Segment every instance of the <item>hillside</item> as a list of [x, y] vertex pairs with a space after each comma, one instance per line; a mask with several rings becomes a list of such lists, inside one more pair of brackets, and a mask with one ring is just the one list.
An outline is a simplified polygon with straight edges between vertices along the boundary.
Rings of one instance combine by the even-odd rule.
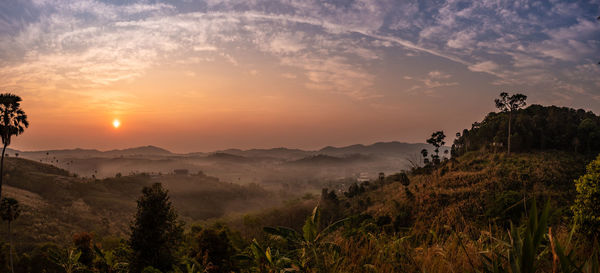
[[404, 186], [398, 183], [386, 184], [366, 194], [364, 198], [369, 197], [372, 203], [365, 211], [378, 216], [387, 215], [393, 217], [399, 213], [398, 202], [411, 207], [415, 223], [426, 225], [436, 223], [441, 226], [446, 225], [454, 226], [466, 219], [470, 224], [485, 225], [490, 221], [505, 225], [509, 219], [517, 224], [521, 215], [525, 210], [522, 200], [524, 196], [530, 203], [532, 199], [551, 200], [554, 208], [566, 211], [572, 204], [575, 192], [573, 180], [583, 174], [588, 161], [583, 155], [556, 151], [515, 154], [509, 157], [502, 153], [471, 152], [457, 158], [445, 162], [430, 174], [414, 174], [409, 176], [410, 184], [407, 188], [413, 196], [408, 196]]
[[[94, 232], [99, 236], [125, 236], [129, 230], [129, 224], [136, 208], [136, 201], [143, 187], [160, 181], [170, 192], [171, 201], [178, 209], [180, 217], [190, 223], [209, 218], [220, 217], [233, 212], [238, 213], [267, 208], [279, 204], [280, 200], [288, 197], [270, 192], [257, 185], [248, 185], [244, 186], [220, 181], [216, 178], [203, 175], [156, 175], [152, 176], [143, 173], [129, 176], [116, 177], [99, 180], [95, 179], [74, 177], [64, 170], [45, 164], [20, 158], [10, 158], [5, 160], [5, 183], [3, 187], [5, 194], [18, 200], [22, 207], [22, 214], [12, 227], [17, 233], [18, 248], [27, 247], [39, 242], [54, 242], [59, 243], [70, 242], [72, 234], [85, 231]], [[6, 227], [2, 225], [0, 233], [5, 232]]]
[[[573, 180], [583, 174], [589, 159], [579, 154], [557, 151], [512, 154], [509, 158], [505, 153], [491, 153], [483, 151], [468, 153], [457, 158], [443, 162], [441, 166], [430, 173], [414, 172], [408, 175], [410, 184], [406, 187], [398, 181], [399, 175], [390, 175], [381, 180], [372, 180], [346, 192], [324, 190], [322, 196], [298, 201], [285, 207], [257, 214], [252, 214], [230, 223], [231, 228], [239, 231], [246, 240], [265, 237], [262, 227], [289, 227], [301, 232], [311, 212], [311, 207], [320, 204], [322, 227], [346, 217], [346, 223], [329, 239], [340, 247], [340, 259], [336, 265], [337, 272], [364, 272], [366, 264], [375, 272], [458, 272], [474, 270], [483, 267], [484, 260], [481, 255], [493, 249], [506, 249], [506, 245], [489, 241], [493, 236], [498, 240], [509, 240], [506, 234], [512, 222], [515, 226], [521, 225], [534, 201], [541, 207], [546, 200], [550, 200], [552, 211], [550, 222], [559, 238], [566, 238], [570, 223], [570, 207], [573, 203], [575, 192]], [[540, 262], [541, 272], [551, 272], [551, 258], [547, 251]], [[264, 244], [277, 247], [277, 243], [264, 239]], [[578, 242], [582, 248], [589, 247], [585, 242]]]

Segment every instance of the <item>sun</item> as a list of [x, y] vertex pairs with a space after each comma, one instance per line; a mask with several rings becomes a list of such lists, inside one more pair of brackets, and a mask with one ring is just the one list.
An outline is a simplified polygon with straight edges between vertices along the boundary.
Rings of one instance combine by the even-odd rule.
[[114, 119], [112, 123], [113, 127], [115, 128], [119, 128], [121, 123], [120, 122], [118, 119]]

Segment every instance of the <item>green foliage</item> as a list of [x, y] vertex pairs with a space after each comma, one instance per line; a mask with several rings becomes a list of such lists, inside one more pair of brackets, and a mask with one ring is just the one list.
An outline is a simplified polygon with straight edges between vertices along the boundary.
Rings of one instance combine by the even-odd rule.
[[203, 265], [209, 267], [208, 272], [230, 272], [235, 269], [233, 264], [230, 258], [235, 255], [235, 249], [229, 236], [229, 230], [224, 226], [216, 225], [210, 228], [203, 229], [194, 237], [195, 244], [191, 252], [192, 257]]
[[72, 247], [62, 251], [50, 251], [50, 257], [53, 262], [63, 268], [65, 273], [73, 273], [78, 271], [84, 268], [84, 267], [79, 261], [81, 254], [82, 253]]
[[142, 273], [162, 273], [162, 271], [151, 266], [147, 266], [149, 267], [145, 267], [141, 272]]
[[586, 233], [590, 235], [596, 235], [600, 234], [600, 155], [587, 166], [587, 172], [576, 180], [575, 183], [577, 193], [574, 206], [572, 208], [575, 218], [575, 220], [579, 227]]
[[561, 271], [565, 273], [596, 273], [600, 272], [600, 267], [599, 250], [596, 242], [590, 256], [581, 263], [578, 263], [575, 251], [571, 244], [574, 233], [576, 230], [576, 226], [573, 226], [573, 228], [569, 234], [565, 246], [562, 246], [560, 242], [553, 236], [551, 228], [549, 234], [553, 256], [553, 271], [556, 272], [559, 267]]
[[500, 224], [507, 223], [509, 220], [513, 222], [517, 222], [521, 216], [523, 207], [523, 197], [522, 193], [512, 190], [496, 192], [494, 196], [490, 196], [486, 203], [486, 216], [499, 222]]
[[12, 136], [16, 136], [22, 134], [29, 125], [25, 112], [20, 107], [20, 103], [22, 100], [19, 96], [9, 93], [0, 94], [0, 136], [3, 146], [0, 164], [0, 197], [2, 197], [2, 187], [4, 174], [3, 171], [4, 160], [6, 147], [10, 145]]
[[523, 227], [518, 228], [511, 224], [510, 231], [510, 242], [504, 242], [497, 239], [501, 245], [508, 246], [507, 253], [497, 252], [493, 253], [491, 257], [483, 254], [484, 272], [500, 272], [523, 273], [534, 273], [538, 271], [538, 267], [540, 256], [544, 254], [544, 251], [547, 246], [543, 243], [548, 230], [548, 224], [550, 213], [550, 203], [548, 202], [543, 211], [539, 215], [535, 201], [532, 205], [529, 219]]
[[182, 237], [182, 224], [177, 219], [177, 215], [169, 200], [168, 195], [159, 182], [149, 187], [145, 187], [142, 191], [143, 194], [138, 201], [138, 210], [131, 228], [131, 235], [129, 241], [130, 246], [133, 252], [130, 264], [130, 271], [134, 273], [139, 272], [145, 267], [150, 266], [165, 272], [171, 270], [176, 262], [175, 252]]
[[[594, 154], [600, 152], [600, 117], [591, 112], [581, 109], [577, 110], [565, 107], [533, 105], [526, 108], [513, 111], [512, 115], [511, 152], [524, 152], [538, 150], [546, 150], [550, 149], [587, 154]], [[476, 151], [483, 148], [494, 151], [499, 147], [507, 147], [508, 113], [503, 112], [499, 113], [489, 113], [482, 122], [474, 122], [470, 129], [465, 129], [460, 136], [454, 141], [453, 154], [462, 155], [469, 151]]]
[[85, 232], [73, 235], [73, 242], [75, 246], [77, 251], [81, 253], [79, 260], [83, 265], [87, 267], [91, 267], [95, 257], [94, 249], [92, 247], [92, 234]]
[[302, 233], [290, 228], [284, 227], [265, 227], [264, 231], [270, 234], [285, 240], [288, 245], [293, 249], [293, 264], [299, 268], [303, 272], [311, 272], [315, 270], [323, 270], [335, 264], [335, 261], [330, 260], [328, 254], [336, 255], [339, 251], [339, 246], [325, 240], [326, 236], [343, 226], [347, 219], [339, 220], [332, 224], [320, 230], [320, 211], [319, 206], [315, 206], [312, 215], [307, 218], [302, 229]]
[[245, 264], [244, 268], [249, 272], [266, 273], [286, 272], [287, 270], [291, 269], [291, 259], [283, 256], [277, 251], [272, 251], [270, 247], [264, 249], [254, 238], [249, 248], [248, 254], [241, 254], [236, 256], [237, 259]]
[[122, 248], [115, 250], [103, 250], [94, 245], [96, 260], [95, 264], [96, 268], [103, 272], [110, 273], [122, 273], [127, 272], [129, 263], [128, 264], [128, 259], [131, 255], [127, 249]]

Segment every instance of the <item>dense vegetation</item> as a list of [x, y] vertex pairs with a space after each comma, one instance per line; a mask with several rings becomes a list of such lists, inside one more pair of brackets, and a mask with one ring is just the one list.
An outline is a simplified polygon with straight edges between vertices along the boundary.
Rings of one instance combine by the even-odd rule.
[[[564, 254], [565, 266], [591, 263], [594, 246], [593, 238], [577, 232], [570, 236], [573, 201], [578, 194], [573, 182], [585, 172], [585, 157], [574, 153], [553, 151], [507, 155], [503, 153], [471, 152], [460, 157], [442, 162], [436, 170], [428, 174], [398, 174], [358, 185], [352, 193], [340, 194], [326, 189], [320, 197], [307, 196], [280, 208], [229, 220], [188, 226], [180, 239], [165, 240], [158, 236], [142, 236], [144, 242], [151, 245], [154, 239], [165, 243], [180, 242], [169, 247], [174, 258], [168, 265], [154, 265], [163, 271], [151, 267], [151, 262], [137, 267], [140, 271], [128, 271], [136, 259], [136, 251], [161, 247], [132, 247], [137, 223], [132, 228], [132, 237], [106, 237], [97, 233], [76, 235], [71, 244], [42, 244], [27, 251], [19, 250], [15, 262], [15, 272], [35, 272], [43, 264], [48, 272], [65, 272], [65, 267], [72, 267], [82, 272], [167, 272], [280, 272], [285, 269], [300, 272], [433, 272], [448, 270], [508, 272], [518, 272], [510, 269], [513, 259], [534, 255], [537, 271], [553, 271], [553, 252]], [[173, 228], [178, 229], [165, 192], [148, 184], [139, 200], [138, 215], [164, 215]], [[535, 234], [541, 238], [535, 242], [534, 254], [525, 253], [519, 245]], [[8, 249], [3, 247], [2, 264], [8, 268]], [[535, 210], [533, 206], [544, 208], [545, 200], [550, 200], [551, 211]], [[536, 223], [527, 220], [539, 213], [540, 220]], [[506, 271], [493, 271], [501, 267]], [[556, 243], [553, 249], [550, 238]], [[151, 221], [150, 226], [160, 226]], [[553, 237], [548, 234], [551, 226]], [[158, 200], [153, 203], [143, 200]]]
[[[430, 161], [409, 171], [388, 175], [381, 173], [377, 179], [351, 184], [343, 191], [323, 189], [320, 196], [309, 194], [289, 201], [280, 207], [246, 215], [225, 217], [223, 213], [216, 213], [217, 220], [184, 224], [181, 220], [196, 214], [208, 213], [206, 205], [212, 202], [232, 202], [239, 198], [246, 204], [257, 196], [274, 196], [258, 186], [241, 186], [222, 182], [202, 174], [184, 177], [139, 175], [123, 176], [101, 180], [73, 178], [65, 171], [39, 163], [12, 158], [8, 162], [6, 175], [9, 192], [15, 193], [15, 186], [62, 206], [36, 206], [31, 196], [18, 220], [12, 212], [21, 211], [11, 203], [2, 204], [3, 219], [12, 224], [17, 235], [37, 233], [73, 234], [71, 240], [54, 240], [17, 247], [13, 258], [15, 272], [144, 272], [207, 272], [214, 273], [237, 272], [485, 272], [600, 272], [597, 239], [599, 232], [600, 191], [599, 118], [592, 113], [581, 110], [533, 105], [527, 108], [510, 110], [512, 129], [508, 134], [507, 112], [491, 113], [481, 122], [460, 134], [454, 144], [451, 159], [439, 153], [445, 142], [445, 133], [437, 130], [427, 142], [434, 146]], [[73, 199], [96, 205], [89, 209], [109, 220], [115, 218], [133, 219], [120, 233], [97, 229], [97, 224], [72, 225], [72, 230], [44, 231], [42, 226], [32, 230], [32, 209], [41, 209], [51, 219], [62, 215], [54, 211], [73, 205]], [[9, 273], [11, 252], [8, 242], [2, 242], [0, 249], [0, 271]], [[503, 147], [509, 136], [513, 153], [509, 154]], [[137, 210], [134, 203], [123, 201], [137, 199]], [[102, 207], [110, 211], [101, 215]]]
[[[594, 155], [600, 152], [600, 117], [591, 112], [581, 109], [577, 110], [565, 107], [532, 105], [526, 108], [514, 111], [512, 118], [511, 150], [515, 152], [524, 152], [544, 150], [550, 149]], [[502, 151], [507, 146], [508, 112], [495, 113], [493, 112], [488, 114], [482, 122], [475, 122], [470, 129], [465, 129], [454, 142], [453, 151], [456, 155], [461, 155], [469, 151], [475, 151], [485, 148], [492, 151]]]

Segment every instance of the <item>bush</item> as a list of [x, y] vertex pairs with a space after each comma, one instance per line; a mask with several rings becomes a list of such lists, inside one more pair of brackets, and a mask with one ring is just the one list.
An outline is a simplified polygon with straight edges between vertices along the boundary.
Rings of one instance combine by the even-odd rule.
[[575, 204], [572, 208], [574, 213], [575, 221], [582, 231], [591, 235], [600, 233], [600, 155], [587, 166], [587, 170], [585, 174], [578, 178], [575, 182], [577, 194], [575, 200]]

